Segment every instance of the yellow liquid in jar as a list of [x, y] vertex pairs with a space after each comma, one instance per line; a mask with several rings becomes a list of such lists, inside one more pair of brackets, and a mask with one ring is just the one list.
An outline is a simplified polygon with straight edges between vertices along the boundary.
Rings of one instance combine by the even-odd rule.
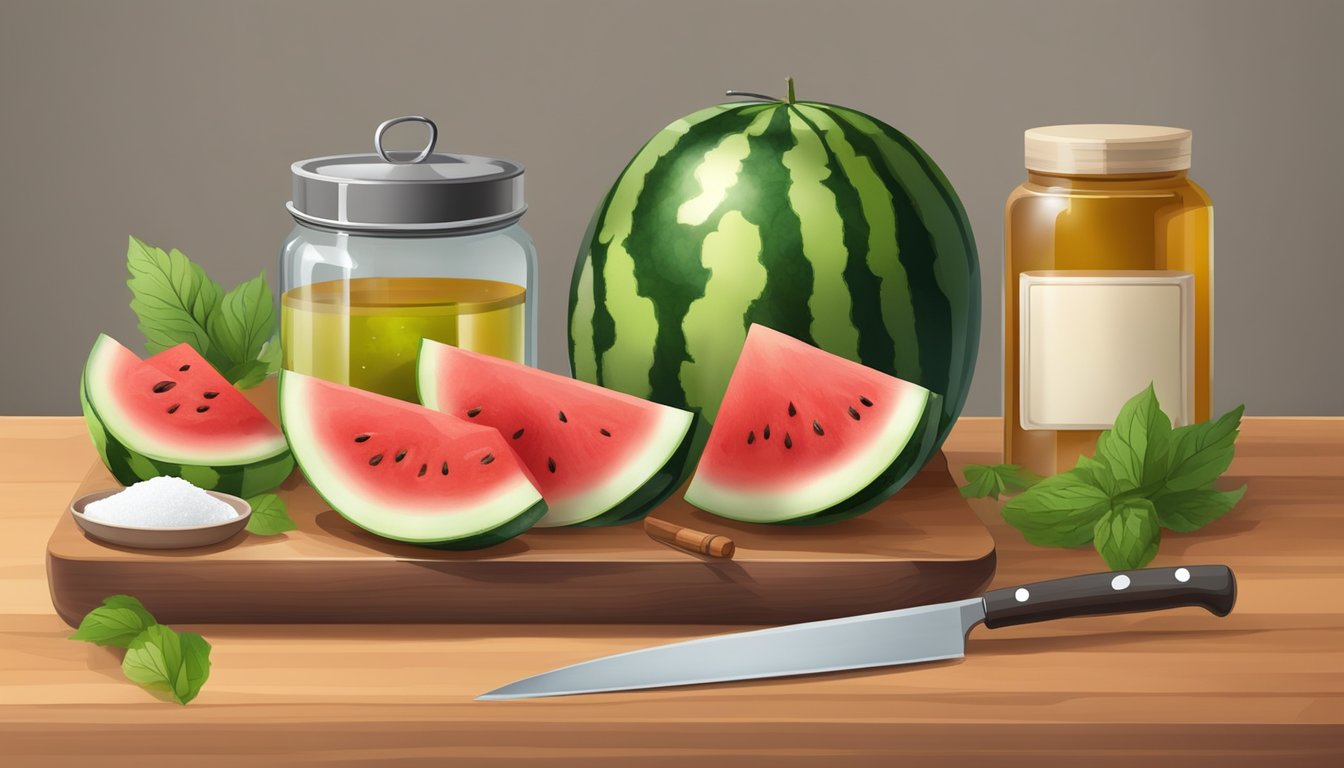
[[416, 360], [422, 337], [521, 363], [524, 359], [525, 288], [511, 283], [480, 279], [412, 277], [377, 277], [315, 283], [288, 290], [281, 297], [281, 338], [284, 368], [417, 403]]

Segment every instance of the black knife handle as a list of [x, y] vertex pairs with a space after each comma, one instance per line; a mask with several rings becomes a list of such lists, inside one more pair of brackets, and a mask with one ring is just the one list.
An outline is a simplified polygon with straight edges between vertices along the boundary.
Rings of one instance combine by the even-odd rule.
[[994, 628], [1076, 616], [1099, 615], [1149, 611], [1186, 606], [1200, 606], [1221, 617], [1229, 614], [1235, 604], [1236, 584], [1233, 572], [1226, 565], [1202, 565], [1099, 573], [1041, 582], [991, 591], [984, 595], [986, 628]]

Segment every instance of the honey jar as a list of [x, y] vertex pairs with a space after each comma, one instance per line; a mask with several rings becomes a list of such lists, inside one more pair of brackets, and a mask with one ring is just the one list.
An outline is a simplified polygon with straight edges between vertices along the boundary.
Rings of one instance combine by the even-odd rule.
[[1047, 476], [1073, 467], [1080, 455], [1091, 454], [1100, 431], [1109, 428], [1124, 402], [1151, 384], [1164, 411], [1177, 426], [1209, 419], [1211, 400], [1213, 295], [1213, 213], [1209, 196], [1189, 178], [1192, 136], [1186, 129], [1142, 125], [1059, 125], [1028, 130], [1025, 134], [1026, 181], [1010, 193], [1005, 210], [1004, 460]]

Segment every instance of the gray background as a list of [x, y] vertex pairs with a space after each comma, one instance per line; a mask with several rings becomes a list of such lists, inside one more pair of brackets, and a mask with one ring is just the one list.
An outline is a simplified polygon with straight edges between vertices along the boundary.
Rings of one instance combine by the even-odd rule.
[[75, 383], [91, 342], [100, 330], [139, 344], [123, 272], [127, 234], [184, 251], [228, 287], [266, 267], [273, 281], [278, 248], [288, 232], [289, 163], [312, 156], [369, 150], [372, 127], [388, 116], [424, 112], [440, 122], [442, 149], [517, 158], [528, 166], [529, 228], [541, 253], [541, 363], [554, 371], [566, 368], [564, 316], [572, 262], [592, 208], [641, 143], [670, 120], [718, 100], [725, 87], [782, 94], [784, 76], [795, 76], [800, 97], [857, 107], [900, 128], [926, 147], [958, 189], [973, 222], [984, 274], [983, 343], [967, 414], [999, 414], [1002, 211], [1004, 197], [1023, 178], [1021, 133], [1026, 127], [1063, 122], [1138, 122], [1184, 126], [1195, 131], [1193, 177], [1209, 190], [1217, 207], [1216, 408], [1245, 402], [1253, 415], [1342, 414], [1344, 253], [1339, 240], [1344, 162], [1344, 2], [757, 2], [712, 0], [521, 2], [76, 2], [0, 0], [0, 414], [78, 413]]

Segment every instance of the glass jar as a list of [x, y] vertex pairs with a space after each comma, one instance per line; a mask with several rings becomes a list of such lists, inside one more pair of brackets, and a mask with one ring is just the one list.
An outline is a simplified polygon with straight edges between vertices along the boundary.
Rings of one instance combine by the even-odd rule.
[[1183, 129], [1132, 125], [1065, 125], [1028, 130], [1025, 135], [1027, 181], [1009, 195], [1005, 213], [1005, 461], [1047, 475], [1072, 468], [1080, 455], [1092, 453], [1099, 431], [1110, 428], [1122, 404], [1152, 383], [1162, 408], [1178, 426], [1208, 419], [1211, 403], [1213, 293], [1212, 206], [1207, 194], [1187, 177], [1191, 154], [1191, 132]]
[[[293, 200], [286, 206], [297, 223], [280, 252], [281, 336], [284, 368], [414, 402], [417, 398], [415, 369], [420, 339], [427, 338], [535, 366], [536, 309], [535, 294], [536, 257], [532, 242], [519, 223], [525, 209], [522, 166], [507, 160], [434, 152], [438, 130], [432, 121], [419, 115], [389, 119], [375, 130], [375, 154], [316, 158], [292, 164]], [[402, 122], [422, 122], [429, 130], [428, 144], [419, 152], [386, 151], [382, 143], [387, 128]]]

